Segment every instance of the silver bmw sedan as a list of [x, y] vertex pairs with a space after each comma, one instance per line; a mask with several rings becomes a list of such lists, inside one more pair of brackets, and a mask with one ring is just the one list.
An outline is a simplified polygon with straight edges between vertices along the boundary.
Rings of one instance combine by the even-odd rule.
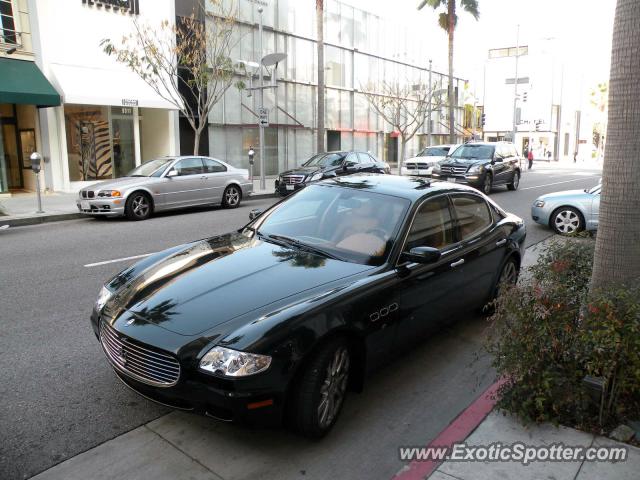
[[221, 205], [227, 208], [235, 208], [239, 206], [242, 199], [251, 193], [253, 186], [249, 179], [248, 170], [236, 168], [220, 160], [202, 156], [183, 156], [179, 157], [165, 157], [147, 161], [130, 172], [124, 177], [97, 183], [80, 190], [76, 203], [80, 212], [93, 216], [126, 216], [133, 220], [143, 220], [149, 217], [153, 212], [199, 205]]

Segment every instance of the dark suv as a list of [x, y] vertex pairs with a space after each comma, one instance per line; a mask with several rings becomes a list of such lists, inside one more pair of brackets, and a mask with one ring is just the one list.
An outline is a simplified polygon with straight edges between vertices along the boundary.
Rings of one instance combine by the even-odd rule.
[[330, 177], [363, 172], [384, 173], [390, 173], [389, 165], [378, 160], [369, 153], [358, 151], [335, 151], [317, 154], [298, 167], [281, 173], [275, 183], [275, 191], [281, 195], [287, 195], [313, 182]]
[[432, 178], [450, 182], [468, 184], [480, 190], [485, 194], [489, 194], [495, 185], [507, 185], [509, 190], [517, 190], [521, 174], [520, 167], [521, 159], [513, 143], [505, 142], [477, 142], [462, 145], [453, 152], [448, 159], [435, 166], [432, 173]]

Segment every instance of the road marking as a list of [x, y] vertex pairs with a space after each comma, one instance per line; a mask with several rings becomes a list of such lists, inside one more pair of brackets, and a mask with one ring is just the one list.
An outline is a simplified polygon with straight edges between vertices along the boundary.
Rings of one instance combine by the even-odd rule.
[[153, 253], [146, 253], [148, 254], [144, 254], [133, 256], [127, 257], [104, 261], [101, 262], [91, 263], [83, 266], [88, 268], [91, 267], [99, 266], [107, 264], [119, 262], [136, 259], [147, 257], [151, 255], [153, 255]]
[[584, 178], [579, 178], [577, 179], [569, 180], [565, 181], [557, 182], [541, 185], [522, 188], [518, 189], [521, 190], [527, 190], [532, 189], [541, 188], [554, 185], [567, 183], [579, 181], [583, 181], [586, 179]]

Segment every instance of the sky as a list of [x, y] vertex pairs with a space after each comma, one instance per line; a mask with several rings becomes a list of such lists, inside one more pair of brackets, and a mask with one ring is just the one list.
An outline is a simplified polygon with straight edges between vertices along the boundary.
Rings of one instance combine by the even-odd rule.
[[[567, 67], [582, 73], [586, 84], [593, 85], [608, 79], [610, 62], [612, 29], [615, 10], [615, 0], [479, 0], [480, 19], [476, 21], [467, 13], [459, 15], [454, 48], [454, 67], [456, 76], [480, 83], [488, 49], [515, 45], [519, 25], [521, 45], [551, 39], [560, 61]], [[427, 6], [421, 12], [415, 11], [419, 0], [341, 0], [344, 2], [382, 16], [390, 16], [420, 30], [425, 38], [425, 44], [432, 46], [425, 55], [433, 56], [434, 68], [447, 72], [447, 35], [437, 24], [437, 14]], [[437, 50], [439, 54], [433, 54], [430, 50]]]

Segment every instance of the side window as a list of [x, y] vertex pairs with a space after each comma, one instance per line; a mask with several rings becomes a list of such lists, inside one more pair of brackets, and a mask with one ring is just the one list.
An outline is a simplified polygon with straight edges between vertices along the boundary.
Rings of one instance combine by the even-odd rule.
[[458, 226], [462, 240], [470, 239], [491, 225], [493, 221], [489, 208], [485, 200], [480, 197], [473, 195], [453, 195], [452, 199], [456, 216], [456, 225]]
[[226, 172], [227, 168], [219, 162], [209, 158], [202, 158], [204, 165], [204, 173], [213, 173]]
[[359, 161], [356, 153], [349, 153], [347, 157], [345, 163], [347, 165], [355, 165], [361, 162], [359, 162]]
[[406, 250], [419, 246], [426, 246], [441, 249], [454, 242], [454, 226], [449, 207], [449, 203], [446, 197], [443, 196], [429, 200], [422, 204], [416, 214], [407, 238]]
[[368, 154], [362, 152], [358, 152], [357, 154], [359, 159], [359, 163], [364, 164], [368, 164], [373, 163], [372, 159], [371, 158]]
[[501, 145], [497, 145], [495, 148], [495, 158], [498, 162], [498, 160], [503, 160], [505, 156], [504, 153], [504, 147]]
[[202, 160], [198, 157], [193, 157], [180, 160], [179, 162], [175, 164], [174, 168], [178, 173], [179, 176], [185, 176], [189, 175], [202, 174], [203, 172]]

